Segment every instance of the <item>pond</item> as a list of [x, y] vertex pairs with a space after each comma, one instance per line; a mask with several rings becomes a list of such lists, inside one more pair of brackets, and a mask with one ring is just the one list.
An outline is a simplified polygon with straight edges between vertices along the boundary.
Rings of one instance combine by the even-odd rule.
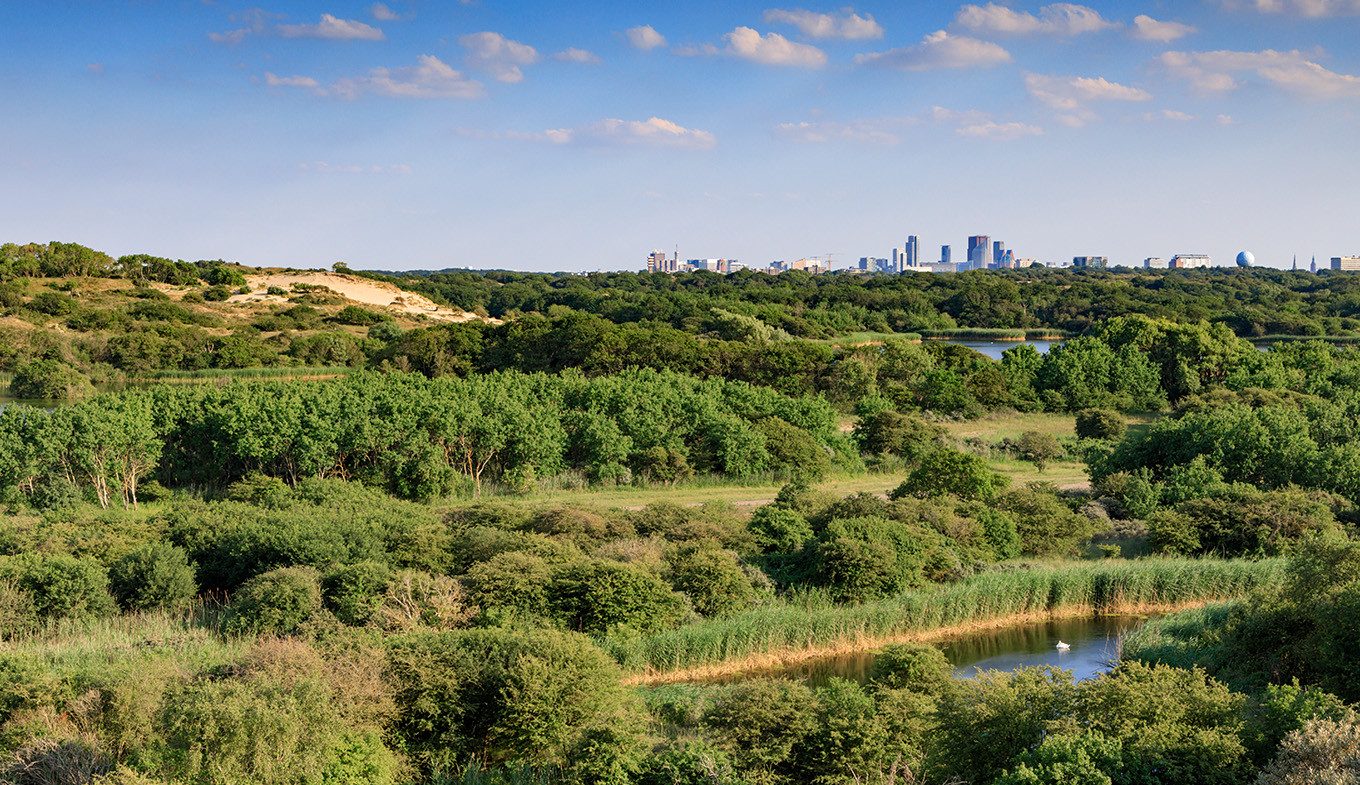
[[[1147, 621], [1148, 616], [1083, 616], [1019, 625], [982, 632], [935, 643], [954, 667], [956, 676], [968, 679], [985, 670], [1013, 670], [1023, 667], [1048, 665], [1073, 671], [1077, 680], [1089, 679], [1108, 671], [1110, 663], [1118, 658], [1120, 636]], [[806, 681], [810, 686], [823, 686], [836, 676], [866, 683], [872, 671], [875, 654], [871, 650], [807, 661], [776, 672], [764, 672], [747, 676], [782, 676]], [[1060, 650], [1055, 647], [1060, 640], [1069, 644], [1070, 649]]]
[[1050, 341], [1046, 340], [1002, 341], [960, 339], [931, 339], [950, 343], [969, 348], [979, 352], [994, 360], [998, 361], [1002, 360], [1002, 353], [1009, 349], [1026, 344], [1033, 346], [1041, 354], [1046, 354], [1052, 346], [1062, 344], [1061, 340]]

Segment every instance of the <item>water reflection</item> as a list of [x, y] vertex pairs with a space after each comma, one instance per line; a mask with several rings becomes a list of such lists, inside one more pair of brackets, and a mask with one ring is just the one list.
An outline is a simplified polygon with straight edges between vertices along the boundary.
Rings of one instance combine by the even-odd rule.
[[[1141, 624], [1147, 618], [1139, 616], [1104, 616], [1064, 619], [1010, 627], [947, 642], [942, 648], [959, 677], [970, 678], [985, 670], [1013, 670], [1018, 668], [1045, 665], [1072, 670], [1077, 681], [1091, 678], [1107, 671], [1110, 662], [1118, 658], [1120, 636]], [[1070, 644], [1070, 649], [1059, 650], [1056, 646], [1060, 640]]]
[[[1022, 667], [1049, 665], [1073, 671], [1076, 680], [1090, 679], [1107, 671], [1110, 662], [1118, 658], [1120, 636], [1147, 620], [1147, 616], [1103, 616], [1099, 617], [1081, 617], [1026, 624], [975, 634], [937, 643], [960, 678], [970, 678], [984, 670], [1012, 670]], [[872, 650], [806, 661], [783, 669], [743, 674], [740, 678], [763, 676], [783, 677], [804, 681], [814, 687], [823, 686], [836, 677], [867, 683], [871, 674], [876, 654]], [[1057, 650], [1059, 639], [1071, 645], [1068, 650]]]
[[1033, 346], [1040, 354], [1047, 354], [1051, 346], [1062, 343], [1062, 341], [1035, 340], [1017, 341], [999, 341], [956, 339], [939, 339], [945, 342], [969, 348], [981, 353], [994, 360], [1000, 361], [1004, 351], [1026, 344]]

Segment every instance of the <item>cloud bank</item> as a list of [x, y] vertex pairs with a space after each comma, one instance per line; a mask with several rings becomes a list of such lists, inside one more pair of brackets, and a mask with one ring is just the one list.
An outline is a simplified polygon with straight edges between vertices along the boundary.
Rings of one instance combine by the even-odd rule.
[[858, 40], [867, 39], [879, 39], [883, 37], [884, 31], [871, 15], [860, 16], [851, 9], [844, 9], [840, 16], [803, 10], [789, 10], [769, 9], [764, 12], [763, 18], [766, 23], [790, 24], [798, 28], [803, 35], [818, 39]]
[[1067, 36], [1096, 32], [1118, 27], [1117, 23], [1107, 21], [1095, 10], [1085, 6], [1067, 3], [1057, 3], [1041, 7], [1038, 16], [1027, 12], [1019, 12], [995, 3], [990, 3], [985, 6], [965, 5], [957, 13], [954, 21], [956, 25], [977, 33], [988, 34], [1013, 35], [1045, 34]]
[[988, 67], [1012, 61], [1010, 53], [997, 44], [965, 36], [954, 36], [942, 30], [926, 36], [921, 43], [914, 46], [894, 49], [885, 52], [856, 55], [854, 64], [913, 71], [946, 68]]

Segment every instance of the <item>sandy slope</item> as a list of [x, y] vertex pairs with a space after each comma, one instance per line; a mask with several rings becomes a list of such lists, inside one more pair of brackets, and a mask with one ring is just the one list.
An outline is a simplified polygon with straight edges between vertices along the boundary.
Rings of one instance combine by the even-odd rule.
[[233, 295], [228, 302], [274, 301], [283, 302], [288, 298], [265, 294], [266, 287], [275, 286], [291, 291], [292, 284], [299, 283], [324, 286], [349, 300], [365, 305], [386, 307], [411, 315], [423, 315], [434, 320], [461, 322], [479, 319], [478, 315], [438, 305], [422, 295], [401, 290], [392, 284], [333, 272], [308, 272], [245, 276], [252, 292], [246, 295]]

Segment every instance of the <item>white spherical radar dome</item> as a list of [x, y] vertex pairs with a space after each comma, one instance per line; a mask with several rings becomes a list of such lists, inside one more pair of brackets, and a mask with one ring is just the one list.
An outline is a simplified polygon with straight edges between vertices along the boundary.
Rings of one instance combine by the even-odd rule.
[[1246, 251], [1241, 251], [1236, 258], [1236, 264], [1240, 267], [1249, 267], [1253, 265], [1255, 261], [1254, 255], [1250, 252]]

